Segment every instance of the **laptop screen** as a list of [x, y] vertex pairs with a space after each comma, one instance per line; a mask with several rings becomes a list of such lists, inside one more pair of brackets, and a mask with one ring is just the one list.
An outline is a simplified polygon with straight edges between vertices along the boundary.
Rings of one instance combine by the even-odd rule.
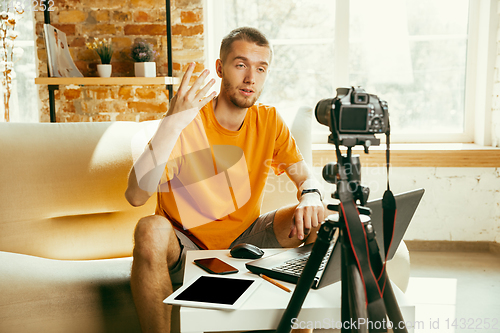
[[[393, 240], [387, 260], [392, 259], [406, 231], [424, 193], [424, 189], [415, 190], [395, 195], [397, 213], [396, 216], [396, 223]], [[381, 254], [383, 260], [385, 256], [385, 248], [384, 243], [382, 199], [376, 199], [378, 200], [368, 201], [367, 206], [372, 210], [371, 217], [371, 221], [376, 233], [376, 238]]]

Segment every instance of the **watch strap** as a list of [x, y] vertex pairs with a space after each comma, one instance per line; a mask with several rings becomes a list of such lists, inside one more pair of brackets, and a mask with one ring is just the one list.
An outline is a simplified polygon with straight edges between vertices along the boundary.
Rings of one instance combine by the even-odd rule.
[[317, 189], [304, 189], [303, 191], [302, 189], [301, 196], [305, 195], [303, 194], [313, 193], [317, 193], [319, 196], [321, 201], [322, 201], [322, 197], [321, 192]]

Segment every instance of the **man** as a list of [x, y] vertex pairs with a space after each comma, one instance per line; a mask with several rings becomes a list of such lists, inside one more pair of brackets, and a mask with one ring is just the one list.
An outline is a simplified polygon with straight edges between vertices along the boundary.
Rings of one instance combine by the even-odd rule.
[[[224, 38], [216, 65], [217, 74], [222, 80], [220, 94], [205, 96], [214, 83], [213, 79], [202, 88], [202, 83], [208, 75], [207, 69], [189, 86], [195, 64], [189, 66], [167, 113], [160, 123], [148, 147], [135, 163], [130, 173], [126, 197], [133, 206], [143, 205], [156, 190], [158, 201], [155, 215], [142, 218], [137, 225], [134, 237], [135, 243], [131, 287], [143, 332], [169, 332], [170, 308], [161, 302], [172, 292], [172, 281], [180, 282], [186, 249], [223, 249], [242, 243], [250, 243], [262, 247], [295, 247], [306, 241], [314, 241], [315, 231], [324, 219], [324, 209], [318, 189], [319, 185], [307, 168], [288, 129], [273, 108], [255, 104], [262, 91], [272, 59], [272, 50], [268, 41], [258, 30], [251, 28], [238, 28]], [[260, 216], [260, 205], [269, 167], [278, 173], [285, 172], [297, 186], [299, 203]]]

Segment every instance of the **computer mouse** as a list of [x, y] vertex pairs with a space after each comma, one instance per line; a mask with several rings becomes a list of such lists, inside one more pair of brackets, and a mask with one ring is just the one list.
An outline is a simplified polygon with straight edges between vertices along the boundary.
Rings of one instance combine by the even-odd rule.
[[230, 252], [231, 256], [235, 258], [250, 259], [257, 259], [262, 257], [264, 253], [265, 252], [258, 247], [252, 244], [244, 243], [236, 245], [235, 246], [231, 248]]

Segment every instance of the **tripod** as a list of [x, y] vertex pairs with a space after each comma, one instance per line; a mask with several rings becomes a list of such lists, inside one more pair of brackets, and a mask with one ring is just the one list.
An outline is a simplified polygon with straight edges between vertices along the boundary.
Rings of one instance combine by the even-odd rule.
[[[352, 156], [352, 147], [355, 143], [348, 146], [347, 155], [342, 155], [337, 144], [337, 164], [327, 164], [323, 170], [323, 176], [327, 182], [335, 182], [338, 190], [331, 196], [340, 200], [340, 205], [328, 205], [328, 209], [339, 211], [338, 217], [333, 215], [329, 216], [322, 225], [308, 260], [289, 303], [282, 317], [277, 329], [277, 333], [290, 333], [292, 320], [297, 318], [317, 272], [337, 229], [341, 230], [337, 246], [341, 246], [341, 305], [342, 333], [353, 332], [387, 332], [387, 328], [392, 328], [395, 333], [407, 333], [406, 328], [383, 263], [380, 254], [373, 227], [369, 219], [370, 212], [369, 208], [363, 207], [368, 199], [369, 189], [360, 185], [360, 165], [359, 158]], [[390, 318], [390, 323], [386, 319], [386, 314]], [[362, 224], [360, 215], [365, 220]]]

